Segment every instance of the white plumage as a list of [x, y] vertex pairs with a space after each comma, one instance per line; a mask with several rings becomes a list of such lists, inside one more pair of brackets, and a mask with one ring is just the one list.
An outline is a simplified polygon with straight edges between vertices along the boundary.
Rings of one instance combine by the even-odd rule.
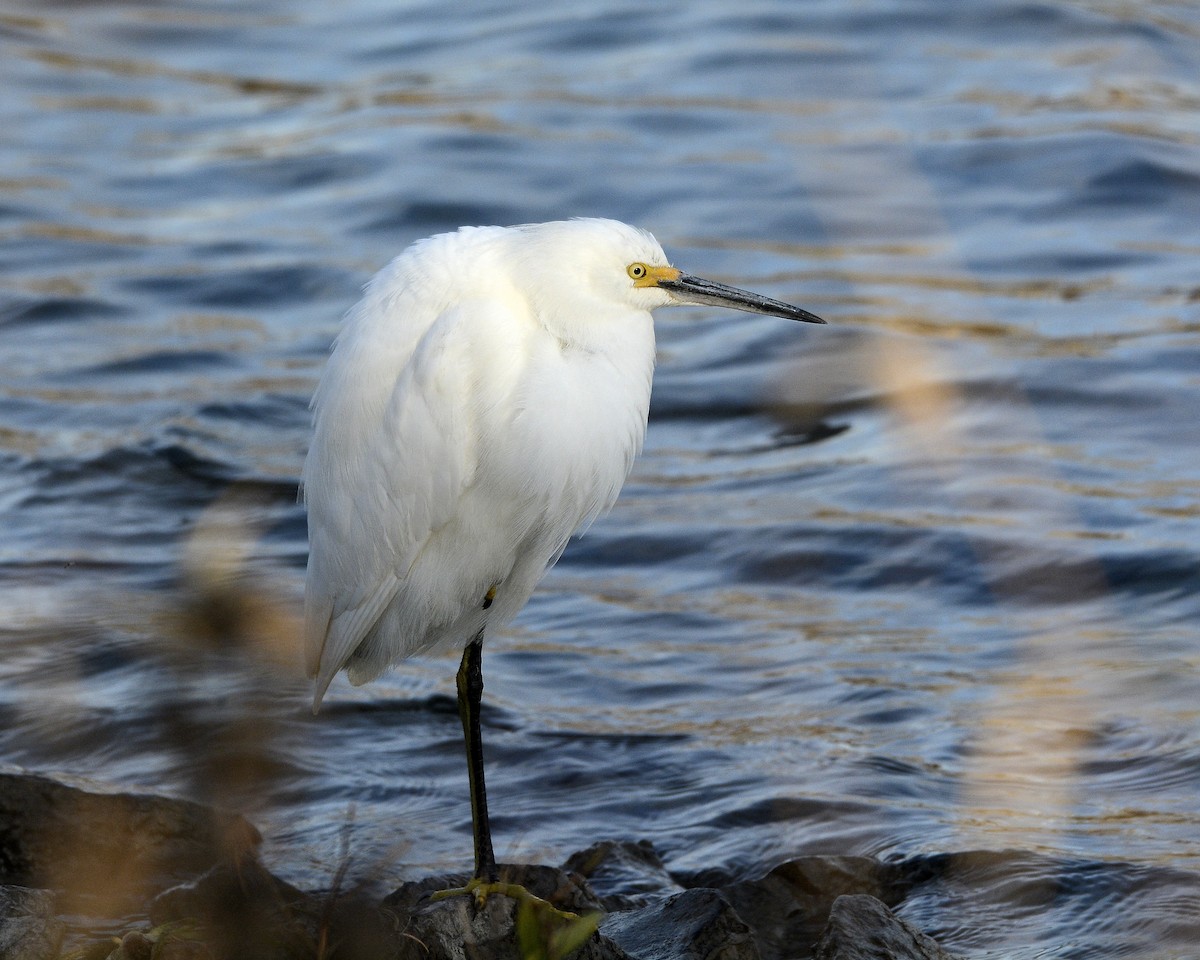
[[824, 322], [800, 308], [684, 274], [669, 264], [659, 244], [650, 234], [611, 220], [575, 220], [506, 228], [466, 228], [416, 243], [377, 274], [346, 318], [313, 400], [314, 432], [302, 479], [308, 509], [310, 550], [305, 599], [307, 666], [315, 681], [314, 712], [339, 669], [357, 684], [376, 678], [392, 661], [451, 643], [465, 648], [458, 676], [459, 705], [467, 748], [475, 842], [475, 885], [497, 878], [487, 812], [479, 712], [482, 683], [481, 652], [485, 630], [511, 620], [574, 534], [612, 506], [643, 442], [655, 359], [651, 309], [676, 303], [713, 304], [811, 322]]
[[[505, 623], [517, 613], [572, 534], [612, 506], [644, 438], [654, 358], [654, 337], [650, 309], [671, 301], [664, 289], [634, 287], [626, 269], [632, 261], [665, 267], [667, 258], [651, 235], [613, 221], [581, 220], [510, 228], [467, 228], [414, 244], [376, 275], [344, 323], [314, 399], [314, 435], [302, 477], [309, 518], [310, 557], [306, 589], [306, 645], [309, 674], [317, 676], [315, 708], [336, 672], [345, 667], [353, 684], [374, 679], [393, 661], [449, 643], [466, 644], [484, 627]], [[484, 610], [484, 598], [495, 587], [494, 602]]]

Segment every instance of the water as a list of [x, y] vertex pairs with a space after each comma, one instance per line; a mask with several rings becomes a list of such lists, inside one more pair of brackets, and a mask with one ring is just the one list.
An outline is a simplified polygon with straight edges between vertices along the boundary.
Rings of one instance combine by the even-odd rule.
[[[909, 901], [902, 912], [965, 953], [999, 957], [1199, 957], [1200, 539], [1200, 285], [1200, 9], [1187, 1], [748, 3], [480, 5], [470, 14], [391, 0], [154, 4], [9, 1], [0, 16], [0, 598], [5, 656], [0, 668], [0, 761], [85, 782], [212, 797], [214, 768], [231, 781], [218, 798], [248, 810], [264, 831], [271, 869], [307, 887], [327, 886], [346, 841], [358, 874], [387, 882], [469, 863], [469, 812], [449, 657], [414, 661], [365, 689], [339, 683], [315, 720], [290, 647], [305, 557], [304, 520], [294, 494], [307, 436], [307, 402], [338, 320], [368, 276], [412, 239], [460, 225], [604, 214], [652, 228], [678, 265], [804, 305], [831, 320], [826, 329], [697, 309], [660, 316], [660, 360], [647, 447], [616, 510], [569, 549], [515, 627], [487, 645], [484, 728], [499, 856], [556, 862], [597, 838], [651, 839], [672, 869], [753, 876], [794, 855], [837, 852], [901, 859], [970, 850], [1019, 852]], [[181, 562], [196, 531], [217, 524], [234, 489], [254, 526], [243, 545], [251, 631], [281, 654], [260, 668], [184, 673], [159, 655], [167, 638], [198, 646], [205, 618], [182, 616]], [[234, 735], [250, 713], [252, 742]]]

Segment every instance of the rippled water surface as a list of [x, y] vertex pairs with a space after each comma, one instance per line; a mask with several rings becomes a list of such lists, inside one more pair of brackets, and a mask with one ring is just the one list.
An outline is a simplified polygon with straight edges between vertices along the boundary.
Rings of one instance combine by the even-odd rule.
[[[247, 810], [264, 830], [270, 867], [306, 887], [327, 886], [346, 841], [357, 872], [385, 883], [470, 862], [469, 811], [450, 656], [412, 661], [364, 689], [339, 681], [316, 719], [292, 646], [307, 545], [295, 489], [307, 441], [307, 402], [340, 317], [370, 274], [413, 239], [457, 226], [604, 214], [649, 227], [684, 268], [802, 304], [831, 320], [826, 329], [699, 309], [659, 315], [660, 356], [647, 446], [616, 509], [569, 549], [514, 627], [487, 645], [484, 732], [499, 856], [557, 862], [597, 838], [650, 839], [673, 869], [750, 876], [807, 852], [912, 857], [967, 851], [1018, 851], [907, 902], [901, 912], [960, 952], [985, 957], [1200, 957], [1200, 36], [1200, 9], [1192, 2], [830, 2], [484, 4], [448, 16], [446, 5], [375, 0], [152, 3], [9, 1], [0, 12], [0, 761], [89, 782], [220, 799]], [[229, 638], [231, 622], [273, 651], [265, 665], [238, 670], [213, 653], [179, 670], [179, 649]], [[237, 569], [238, 596], [195, 601], [206, 575]]]

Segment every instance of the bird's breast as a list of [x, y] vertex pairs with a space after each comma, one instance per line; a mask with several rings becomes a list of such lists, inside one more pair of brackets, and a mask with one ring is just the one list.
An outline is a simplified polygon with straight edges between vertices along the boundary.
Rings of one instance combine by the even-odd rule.
[[490, 436], [481, 467], [499, 469], [512, 482], [515, 496], [537, 515], [530, 520], [552, 528], [551, 534], [564, 539], [612, 506], [642, 444], [646, 428], [653, 364], [653, 330], [646, 337], [636, 338], [617, 353], [578, 349], [547, 335], [527, 346], [528, 359], [512, 387], [512, 401]]

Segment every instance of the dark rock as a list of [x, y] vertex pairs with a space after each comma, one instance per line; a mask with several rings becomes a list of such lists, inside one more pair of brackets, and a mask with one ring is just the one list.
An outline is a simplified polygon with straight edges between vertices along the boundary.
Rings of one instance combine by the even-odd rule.
[[608, 912], [631, 909], [645, 904], [655, 898], [660, 898], [683, 891], [683, 887], [673, 879], [650, 842], [644, 840], [637, 843], [610, 841], [601, 841], [584, 850], [572, 855], [563, 868], [581, 874], [598, 896]]
[[898, 904], [909, 884], [900, 867], [869, 858], [868, 857], [806, 857], [785, 862], [760, 879], [727, 884], [721, 891], [732, 906], [753, 930], [757, 947], [764, 960], [774, 960], [808, 954], [825, 924], [835, 900], [846, 894], [868, 894], [888, 904]]
[[[504, 864], [499, 866], [499, 881], [520, 885], [530, 893], [547, 901], [558, 910], [580, 914], [604, 911], [604, 905], [582, 876], [568, 869], [559, 869], [542, 865]], [[446, 875], [405, 883], [383, 901], [384, 906], [402, 914], [411, 912], [424, 903], [430, 894], [439, 890], [462, 887], [469, 878], [464, 875]]]
[[507, 898], [494, 896], [488, 898], [481, 907], [471, 897], [458, 897], [427, 903], [414, 914], [407, 932], [418, 941], [432, 960], [466, 960], [470, 958], [516, 958], [521, 955], [516, 942], [515, 914], [516, 904]]
[[129, 960], [152, 960], [155, 944], [148, 936], [139, 931], [131, 931], [122, 937], [120, 947], [125, 957]]
[[494, 892], [481, 902], [468, 895], [432, 900], [431, 892], [464, 885], [466, 876], [435, 877], [405, 884], [380, 903], [356, 889], [309, 895], [274, 877], [252, 854], [260, 835], [243, 818], [179, 800], [127, 794], [99, 795], [34, 776], [0, 775], [0, 882], [30, 883], [55, 893], [0, 886], [0, 956], [6, 960], [48, 960], [58, 955], [64, 932], [53, 911], [96, 918], [148, 916], [152, 924], [95, 927], [93, 945], [78, 955], [101, 960], [307, 960], [530, 960], [782, 960], [810, 956], [820, 960], [954, 960], [938, 945], [888, 912], [913, 889], [938, 878], [988, 867], [988, 858], [927, 858], [921, 862], [888, 864], [860, 857], [808, 857], [784, 863], [756, 881], [734, 881], [714, 870], [682, 880], [671, 875], [649, 843], [603, 842], [571, 856], [564, 869], [532, 865], [504, 865], [499, 880], [523, 889]]
[[760, 960], [751, 929], [716, 890], [697, 888], [675, 895], [658, 904], [633, 911], [608, 915], [601, 925], [602, 932], [636, 960]]
[[420, 944], [419, 960], [525, 960], [530, 957], [570, 957], [574, 960], [628, 960], [627, 955], [606, 938], [595, 933], [595, 920], [584, 917], [574, 920], [530, 909], [504, 895], [492, 895], [480, 906], [473, 897], [462, 896], [426, 903], [412, 918], [406, 934]]
[[243, 818], [185, 801], [138, 794], [100, 794], [79, 790], [40, 776], [0, 774], [0, 881], [53, 889], [59, 896], [60, 910], [99, 916], [116, 916], [136, 908], [150, 895], [178, 881], [199, 874], [221, 860], [242, 855], [260, 843], [260, 834]]
[[933, 940], [894, 915], [882, 902], [868, 895], [845, 895], [838, 898], [833, 905], [827, 924], [815, 951], [814, 960], [962, 960], [943, 949]]
[[198, 939], [217, 958], [253, 957], [257, 960], [288, 960], [311, 957], [322, 943], [324, 955], [348, 960], [382, 957], [399, 958], [418, 946], [402, 934], [403, 922], [391, 911], [385, 910], [353, 893], [320, 897], [307, 894], [273, 876], [257, 861], [246, 860], [238, 865], [219, 865], [195, 881], [163, 892], [150, 906], [151, 922], [157, 926], [186, 922], [196, 926]]
[[155, 927], [190, 920], [212, 929], [229, 928], [239, 932], [250, 927], [278, 928], [290, 926], [293, 920], [301, 920], [314, 911], [313, 898], [275, 877], [256, 861], [248, 860], [236, 866], [218, 865], [195, 880], [166, 890], [153, 900], [148, 911], [151, 922]]
[[436, 877], [405, 884], [384, 900], [384, 907], [409, 920], [402, 934], [420, 947], [419, 960], [504, 960], [533, 957], [571, 957], [575, 960], [628, 960], [625, 952], [595, 931], [603, 905], [582, 877], [571, 871], [536, 865], [502, 865], [499, 881], [515, 884], [548, 903], [548, 907], [495, 892], [479, 904], [473, 896], [463, 895], [435, 900], [429, 898], [433, 892], [462, 886], [468, 878], [461, 876]]
[[63, 924], [55, 918], [53, 898], [49, 892], [16, 886], [0, 886], [0, 956], [6, 960], [49, 960], [58, 956], [64, 932]]

